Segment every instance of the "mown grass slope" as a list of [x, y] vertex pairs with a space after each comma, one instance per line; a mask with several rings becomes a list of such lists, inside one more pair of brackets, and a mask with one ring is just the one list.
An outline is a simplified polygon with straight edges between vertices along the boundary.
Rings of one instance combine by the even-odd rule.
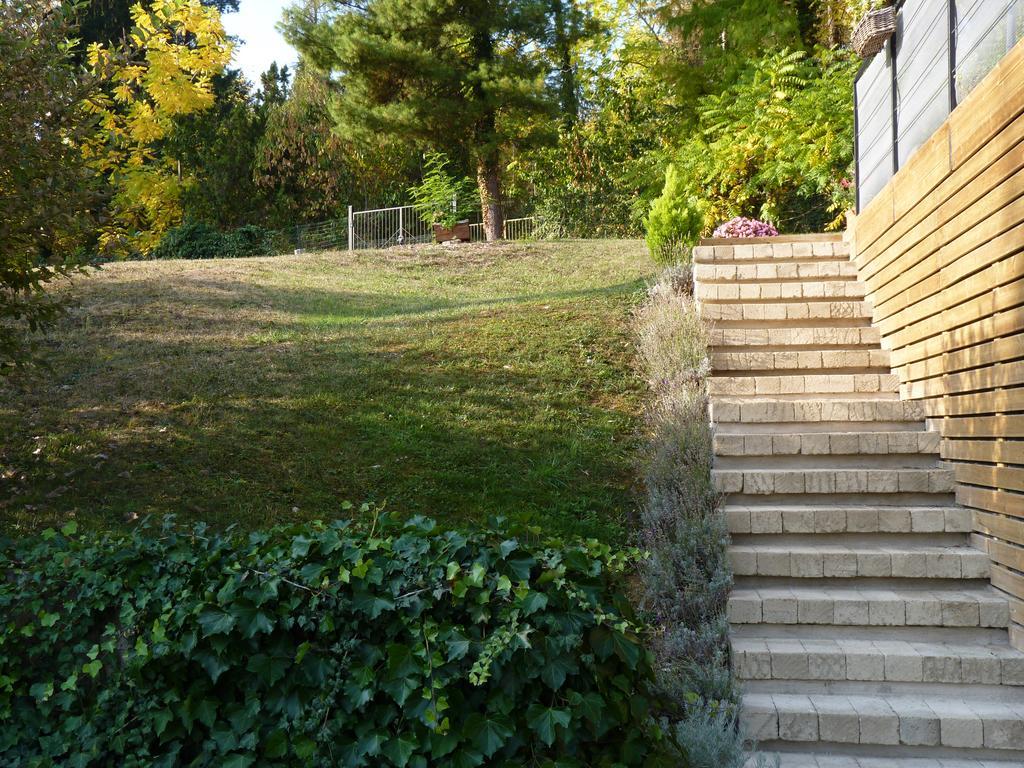
[[638, 289], [653, 270], [641, 243], [632, 241], [578, 242], [427, 248], [206, 262], [167, 261], [112, 264], [72, 289], [78, 305], [49, 343], [51, 370], [0, 381], [0, 533], [17, 534], [75, 519], [90, 527], [118, 527], [148, 515], [176, 514], [182, 519], [252, 527], [293, 520], [338, 516], [343, 500], [384, 502], [402, 514], [423, 513], [449, 521], [484, 520], [495, 514], [543, 525], [551, 532], [576, 532], [617, 539], [633, 506], [633, 441], [643, 388], [635, 373], [628, 320]]

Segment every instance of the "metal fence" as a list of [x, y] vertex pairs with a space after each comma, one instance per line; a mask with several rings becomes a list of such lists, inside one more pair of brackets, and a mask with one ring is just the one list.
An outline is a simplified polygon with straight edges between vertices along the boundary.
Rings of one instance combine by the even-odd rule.
[[342, 247], [347, 243], [348, 227], [346, 219], [333, 220], [295, 226], [293, 236], [294, 248], [304, 250], [324, 250]]
[[[362, 250], [432, 242], [434, 237], [432, 226], [425, 223], [412, 205], [356, 211], [350, 207], [346, 218], [301, 225], [274, 233], [275, 246], [280, 253], [294, 249], [311, 251], [333, 249]], [[535, 217], [520, 217], [504, 220], [503, 237], [508, 240], [524, 240], [538, 237], [541, 229], [540, 221]], [[470, 242], [483, 242], [485, 238], [483, 223], [471, 223], [470, 228]]]
[[916, 149], [940, 127], [953, 109], [1024, 35], [1024, 0], [903, 0], [897, 3], [897, 28], [885, 48], [862, 66], [855, 81], [856, 156], [858, 211], [882, 189]]
[[348, 210], [348, 221], [347, 246], [349, 250], [386, 248], [391, 246], [430, 242], [433, 238], [433, 228], [424, 222], [413, 206], [405, 206], [357, 211], [353, 211], [351, 205]]

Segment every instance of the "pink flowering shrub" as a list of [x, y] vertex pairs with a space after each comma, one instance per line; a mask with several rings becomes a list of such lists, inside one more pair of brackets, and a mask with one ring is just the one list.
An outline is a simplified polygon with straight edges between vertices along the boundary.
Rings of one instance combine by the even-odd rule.
[[741, 238], [777, 236], [779, 232], [771, 223], [745, 217], [736, 217], [716, 227], [712, 236], [719, 238]]

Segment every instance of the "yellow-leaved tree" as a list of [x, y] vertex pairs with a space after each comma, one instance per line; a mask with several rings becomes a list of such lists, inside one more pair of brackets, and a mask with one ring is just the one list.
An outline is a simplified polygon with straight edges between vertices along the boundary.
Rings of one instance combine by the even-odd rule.
[[231, 45], [224, 31], [218, 9], [202, 5], [198, 0], [151, 0], [145, 6], [136, 3], [131, 10], [134, 27], [124, 43], [108, 46], [95, 43], [88, 48], [88, 63], [100, 83], [100, 89], [88, 99], [87, 109], [99, 117], [99, 129], [82, 147], [88, 161], [108, 178], [112, 191], [111, 216], [100, 232], [100, 250], [112, 255], [151, 252], [167, 229], [180, 223], [182, 215], [180, 201], [183, 181], [179, 167], [156, 150], [157, 144], [172, 129], [175, 118], [206, 109], [214, 103], [211, 77], [222, 72], [230, 59]]

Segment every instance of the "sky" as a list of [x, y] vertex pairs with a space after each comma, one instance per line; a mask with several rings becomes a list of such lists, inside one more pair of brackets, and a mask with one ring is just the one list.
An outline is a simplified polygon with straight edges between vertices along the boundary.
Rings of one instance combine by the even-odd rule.
[[232, 66], [241, 69], [247, 78], [258, 86], [260, 75], [275, 61], [280, 65], [293, 66], [297, 60], [297, 53], [276, 29], [276, 24], [280, 21], [283, 8], [292, 4], [295, 0], [240, 0], [238, 12], [225, 13], [222, 18], [227, 33], [238, 38], [233, 56]]

